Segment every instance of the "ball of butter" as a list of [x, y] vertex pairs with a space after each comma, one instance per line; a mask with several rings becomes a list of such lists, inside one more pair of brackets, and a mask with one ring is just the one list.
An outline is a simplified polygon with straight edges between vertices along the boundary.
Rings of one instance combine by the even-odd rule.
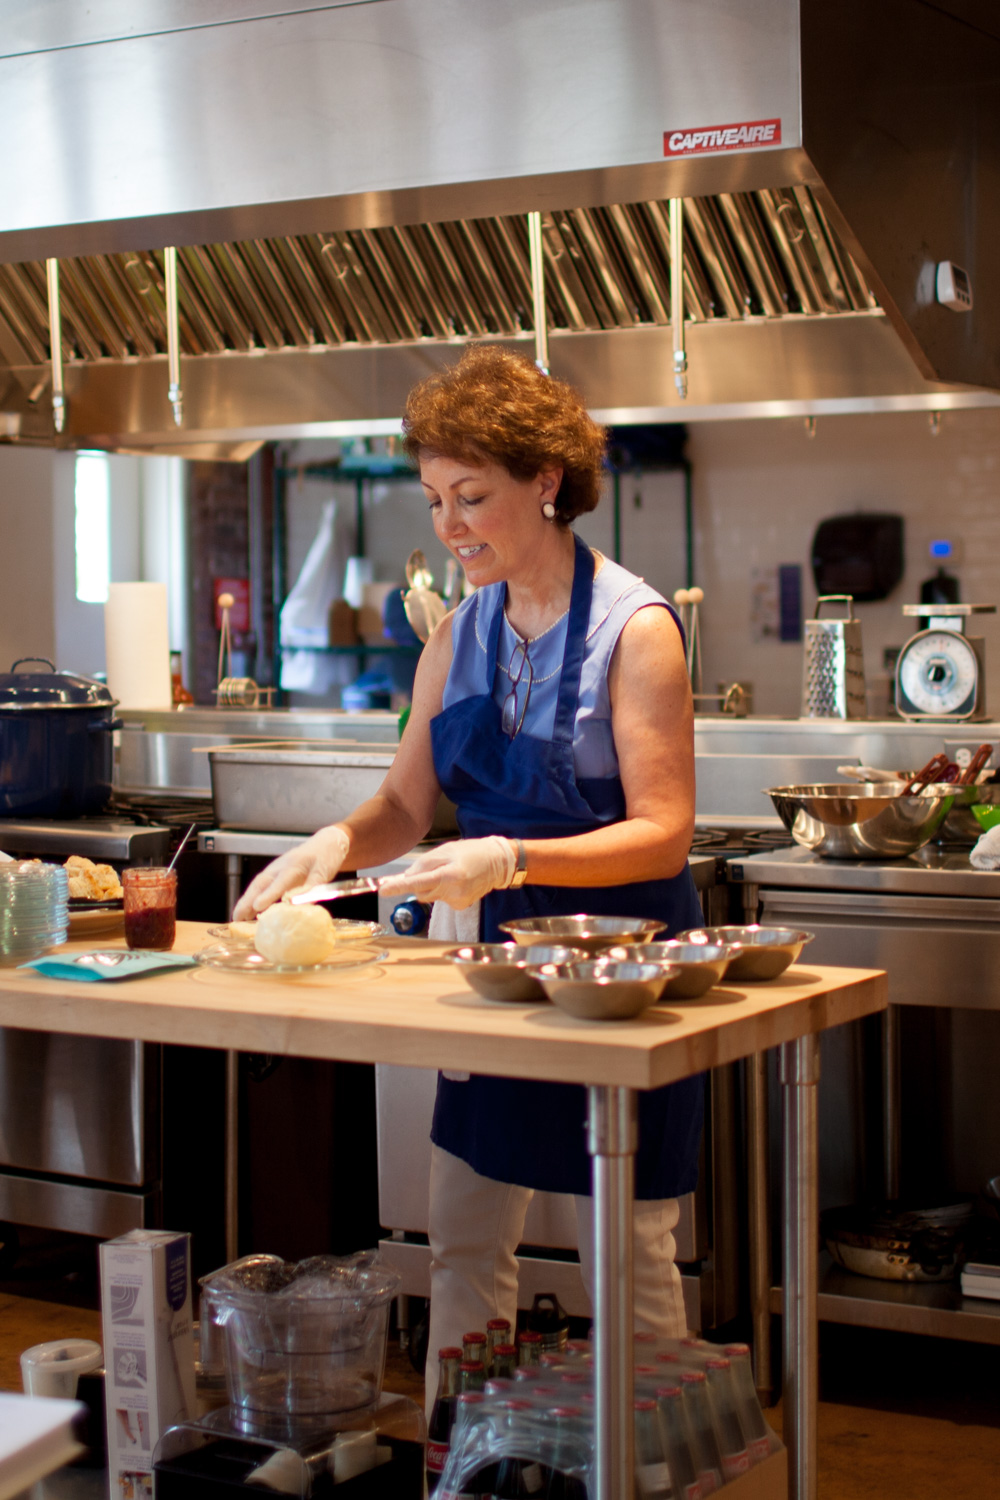
[[277, 902], [260, 914], [255, 924], [254, 941], [256, 949], [262, 956], [276, 963], [305, 965], [321, 963], [332, 955], [337, 945], [337, 935], [333, 920], [326, 910], [316, 905], [295, 906]]

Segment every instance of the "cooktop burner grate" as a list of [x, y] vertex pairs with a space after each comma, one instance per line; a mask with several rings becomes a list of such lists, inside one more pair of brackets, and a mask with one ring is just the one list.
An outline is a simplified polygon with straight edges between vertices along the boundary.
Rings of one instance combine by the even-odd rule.
[[696, 828], [692, 840], [691, 851], [702, 853], [721, 853], [732, 854], [758, 852], [791, 847], [794, 841], [785, 829], [718, 829]]

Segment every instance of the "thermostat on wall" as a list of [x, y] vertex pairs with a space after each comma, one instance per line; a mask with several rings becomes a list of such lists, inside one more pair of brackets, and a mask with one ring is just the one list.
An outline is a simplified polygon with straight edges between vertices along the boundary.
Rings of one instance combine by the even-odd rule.
[[938, 302], [957, 312], [967, 312], [972, 309], [973, 301], [970, 278], [964, 269], [949, 261], [943, 261], [937, 264], [936, 277], [936, 297]]

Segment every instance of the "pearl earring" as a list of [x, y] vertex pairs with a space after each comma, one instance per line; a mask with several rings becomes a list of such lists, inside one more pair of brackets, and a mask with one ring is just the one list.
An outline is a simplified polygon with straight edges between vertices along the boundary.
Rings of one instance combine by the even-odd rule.
[[545, 518], [550, 521], [554, 519], [556, 515], [556, 506], [551, 502], [545, 502], [542, 507], [542, 513]]

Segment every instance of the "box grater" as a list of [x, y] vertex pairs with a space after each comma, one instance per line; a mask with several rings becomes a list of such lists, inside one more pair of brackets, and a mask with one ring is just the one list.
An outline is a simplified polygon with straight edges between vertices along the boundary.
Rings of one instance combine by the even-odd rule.
[[[867, 717], [861, 622], [853, 615], [853, 595], [827, 595], [817, 598], [816, 610], [817, 618], [805, 622], [802, 705], [800, 717], [807, 718], [859, 719]], [[821, 606], [834, 603], [847, 604], [847, 618], [820, 620]]]

